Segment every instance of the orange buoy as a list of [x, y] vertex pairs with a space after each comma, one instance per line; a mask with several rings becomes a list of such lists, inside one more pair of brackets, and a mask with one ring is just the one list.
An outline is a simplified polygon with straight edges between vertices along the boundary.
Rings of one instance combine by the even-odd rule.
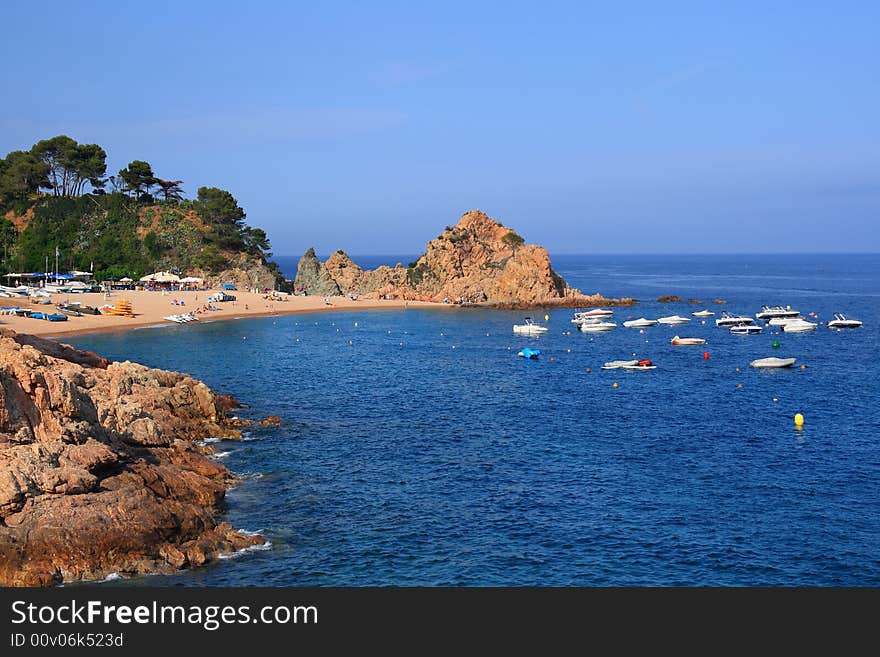
[[587, 367], [589, 368], [586, 368], [586, 373], [591, 373], [591, 368]]
[[615, 390], [616, 389], [619, 387], [617, 382], [614, 382], [612, 386]]

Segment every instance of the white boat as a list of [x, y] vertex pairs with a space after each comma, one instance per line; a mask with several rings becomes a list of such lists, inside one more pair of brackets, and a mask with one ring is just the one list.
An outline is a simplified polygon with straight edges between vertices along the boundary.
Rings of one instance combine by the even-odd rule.
[[844, 328], [858, 328], [862, 326], [862, 321], [854, 319], [849, 319], [842, 313], [835, 313], [834, 315], [835, 319], [828, 322], [828, 327], [833, 329], [835, 328], [839, 329]]
[[782, 325], [782, 331], [788, 333], [808, 332], [816, 329], [818, 324], [801, 319], [797, 319]]
[[607, 317], [613, 315], [613, 311], [600, 308], [596, 308], [588, 311], [583, 311], [575, 313], [575, 317], [592, 318], [596, 318]]
[[721, 327], [728, 327], [749, 325], [754, 323], [754, 318], [747, 316], [743, 316], [731, 315], [725, 311], [720, 318], [715, 320], [716, 326]]
[[609, 331], [616, 328], [617, 324], [613, 322], [605, 322], [597, 320], [592, 320], [581, 323], [579, 327], [580, 331], [584, 332], [593, 333]]
[[801, 318], [795, 317], [777, 317], [769, 319], [768, 324], [771, 326], [777, 327], [781, 327], [789, 323], [794, 322], [799, 320]]
[[762, 327], [758, 325], [744, 325], [734, 325], [729, 327], [729, 333], [737, 335], [745, 335], [758, 334], [762, 333]]
[[647, 319], [643, 317], [638, 319], [625, 321], [623, 324], [624, 327], [630, 328], [647, 327], [652, 326], [658, 323], [657, 320]]
[[750, 366], [756, 368], [781, 368], [790, 367], [794, 365], [796, 361], [796, 358], [785, 358], [769, 357], [755, 360], [750, 363]]
[[779, 318], [794, 318], [799, 316], [799, 311], [793, 310], [789, 307], [775, 306], [763, 306], [761, 312], [756, 314], [756, 318], [760, 320]]
[[715, 312], [705, 309], [700, 311], [692, 312], [692, 316], [697, 317], [711, 317], [715, 315]]
[[576, 312], [571, 320], [571, 323], [579, 325], [585, 322], [604, 318], [612, 316], [614, 311], [602, 309], [595, 309], [588, 311]]
[[638, 364], [639, 360], [619, 360], [607, 362], [600, 368], [604, 370], [608, 370], [617, 369], [629, 366], [634, 366]]
[[538, 324], [533, 323], [530, 317], [526, 317], [524, 320], [525, 324], [513, 325], [513, 332], [518, 334], [531, 335], [538, 335], [548, 332], [547, 328]]
[[671, 341], [671, 345], [681, 346], [696, 345], [700, 345], [705, 344], [706, 340], [701, 338], [682, 338], [678, 336], [674, 336]]
[[657, 322], [660, 324], [671, 325], [675, 325], [690, 322], [692, 319], [676, 315], [658, 318]]

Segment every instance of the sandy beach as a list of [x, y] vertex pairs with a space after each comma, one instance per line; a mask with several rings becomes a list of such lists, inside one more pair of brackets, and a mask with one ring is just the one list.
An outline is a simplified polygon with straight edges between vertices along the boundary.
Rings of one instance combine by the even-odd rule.
[[[69, 317], [68, 321], [56, 322], [6, 315], [0, 316], [0, 327], [10, 328], [18, 332], [41, 336], [61, 336], [83, 333], [121, 330], [173, 323], [163, 319], [165, 316], [196, 311], [206, 305], [208, 297], [216, 294], [215, 290], [173, 292], [129, 291], [113, 291], [108, 299], [103, 293], [69, 294], [57, 294], [52, 297], [53, 305], [32, 304], [28, 299], [1, 299], [0, 307], [17, 306], [38, 311], [54, 312], [55, 304], [69, 300], [89, 306], [112, 304], [121, 299], [131, 300], [135, 317], [124, 317], [108, 315], [84, 315], [80, 317]], [[320, 296], [289, 296], [287, 301], [265, 300], [264, 295], [245, 291], [234, 291], [237, 300], [213, 304], [218, 310], [201, 312], [195, 315], [203, 322], [320, 311], [395, 309], [419, 307], [448, 307], [443, 304], [412, 301], [363, 299], [354, 301], [346, 297], [331, 297], [328, 306]], [[173, 305], [172, 300], [183, 301], [184, 305]]]

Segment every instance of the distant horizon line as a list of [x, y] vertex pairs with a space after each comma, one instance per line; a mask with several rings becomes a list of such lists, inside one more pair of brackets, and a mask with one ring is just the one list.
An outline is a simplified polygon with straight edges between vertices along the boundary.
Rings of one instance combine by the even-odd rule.
[[[547, 249], [551, 257], [558, 256], [585, 256], [589, 257], [598, 256], [633, 257], [649, 256], [656, 257], [687, 257], [710, 256], [880, 256], [880, 251], [797, 251], [783, 252], [779, 251], [753, 252], [708, 252], [672, 253], [650, 252], [614, 252], [592, 253], [570, 252], [554, 252]], [[405, 256], [409, 257], [415, 255], [422, 256], [423, 252], [418, 254], [408, 253], [352, 253], [344, 252], [351, 257], [398, 257]], [[301, 258], [303, 255], [285, 254], [277, 254], [269, 258]]]

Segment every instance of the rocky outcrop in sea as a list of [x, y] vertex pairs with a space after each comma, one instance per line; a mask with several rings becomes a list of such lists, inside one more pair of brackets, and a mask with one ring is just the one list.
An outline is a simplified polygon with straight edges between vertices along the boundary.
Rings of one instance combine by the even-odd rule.
[[170, 571], [203, 564], [242, 548], [264, 543], [263, 538], [243, 533], [220, 521], [219, 506], [235, 477], [222, 465], [207, 458], [211, 450], [200, 443], [208, 437], [236, 438], [241, 434], [226, 425], [226, 412], [234, 400], [214, 393], [205, 384], [184, 374], [145, 367], [131, 362], [115, 362], [54, 342], [0, 329], [0, 586], [44, 586], [65, 581], [103, 579], [112, 573], [139, 574]]
[[600, 294], [587, 295], [569, 286], [552, 268], [548, 252], [543, 247], [527, 244], [521, 236], [477, 209], [464, 214], [455, 227], [448, 227], [435, 239], [428, 243], [425, 253], [409, 266], [383, 267], [368, 271], [363, 270], [342, 251], [336, 251], [324, 264], [319, 261], [313, 249], [309, 249], [300, 261], [294, 289], [309, 294], [353, 294], [367, 298], [389, 298], [517, 308], [552, 306], [632, 305], [633, 299], [608, 299]]

